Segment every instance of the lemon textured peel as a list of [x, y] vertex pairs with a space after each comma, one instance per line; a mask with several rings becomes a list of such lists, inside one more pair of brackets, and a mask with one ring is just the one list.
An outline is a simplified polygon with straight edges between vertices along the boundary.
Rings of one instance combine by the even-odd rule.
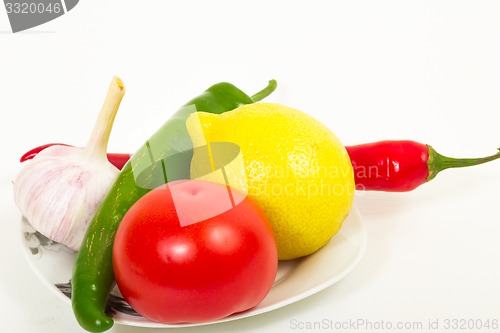
[[[238, 189], [243, 191], [262, 208], [272, 225], [277, 243], [279, 259], [283, 260], [296, 258], [308, 255], [323, 247], [339, 230], [350, 211], [353, 203], [355, 185], [352, 167], [347, 151], [335, 134], [320, 122], [307, 114], [292, 108], [278, 104], [266, 103], [253, 103], [219, 115], [202, 112], [193, 113], [187, 120], [187, 129], [195, 147], [208, 146], [215, 142], [229, 142], [239, 146], [243, 160], [244, 168], [237, 162], [236, 167], [229, 165], [224, 168], [225, 177], [216, 177], [214, 181], [232, 180], [231, 186], [235, 185]], [[202, 158], [195, 148], [191, 165], [191, 178], [198, 178]]]

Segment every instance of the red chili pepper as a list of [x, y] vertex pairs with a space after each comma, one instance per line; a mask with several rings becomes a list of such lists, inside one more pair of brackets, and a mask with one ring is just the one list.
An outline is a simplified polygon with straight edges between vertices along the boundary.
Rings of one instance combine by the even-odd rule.
[[[388, 140], [346, 147], [352, 163], [357, 190], [368, 190], [398, 192], [410, 191], [431, 180], [441, 171], [446, 169], [472, 166], [488, 162], [500, 158], [500, 150], [494, 155], [478, 158], [450, 158], [437, 153], [431, 146], [413, 141], [405, 140]], [[107, 153], [108, 160], [120, 170], [132, 155], [129, 154], [119, 154]], [[66, 145], [64, 144], [48, 144], [32, 149], [21, 157], [21, 162], [31, 159], [41, 151], [53, 145]]]
[[[108, 153], [107, 155], [109, 162], [121, 170], [126, 163], [130, 159], [131, 155], [130, 154], [126, 154]], [[46, 144], [32, 149], [27, 152], [20, 158], [20, 163], [31, 159], [35, 157], [38, 153], [47, 148], [56, 145], [69, 146], [71, 145], [60, 143], [53, 143], [49, 144]]]
[[56, 145], [67, 146], [71, 146], [66, 144], [60, 143], [52, 143], [50, 144], [46, 144], [32, 149], [27, 152], [20, 158], [20, 162], [25, 162], [23, 161], [29, 160], [35, 157], [38, 153], [47, 148]]
[[439, 172], [449, 168], [455, 168], [472, 166], [484, 163], [500, 158], [500, 149], [495, 155], [479, 158], [452, 158], [444, 156], [438, 153], [429, 145], [407, 140], [398, 141], [394, 140], [389, 140], [346, 147], [353, 166], [357, 190], [369, 190], [399, 192], [410, 191], [434, 178]]

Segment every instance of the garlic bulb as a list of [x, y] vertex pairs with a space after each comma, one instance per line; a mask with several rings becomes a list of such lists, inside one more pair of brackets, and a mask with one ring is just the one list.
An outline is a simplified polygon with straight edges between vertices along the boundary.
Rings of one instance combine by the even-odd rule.
[[17, 207], [35, 229], [53, 241], [63, 244], [72, 249], [78, 251], [89, 223], [99, 205], [117, 177], [119, 170], [107, 161], [106, 153], [109, 137], [118, 108], [125, 92], [125, 88], [120, 78], [114, 77], [90, 138], [85, 148], [56, 145], [42, 151], [26, 165], [22, 169], [14, 181], [14, 197]]

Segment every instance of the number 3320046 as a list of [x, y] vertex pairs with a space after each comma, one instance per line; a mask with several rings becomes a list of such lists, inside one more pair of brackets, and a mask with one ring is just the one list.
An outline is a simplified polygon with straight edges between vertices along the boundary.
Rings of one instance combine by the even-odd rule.
[[32, 14], [53, 13], [58, 14], [63, 10], [60, 3], [51, 3], [47, 4], [41, 3], [20, 3], [17, 2], [13, 3], [4, 3], [8, 14], [14, 13], [15, 14]]
[[485, 320], [477, 319], [445, 319], [443, 328], [446, 329], [463, 330], [480, 329], [478, 330], [484, 329], [489, 330], [487, 329], [497, 330], [499, 327], [499, 321], [496, 319], [489, 319]]

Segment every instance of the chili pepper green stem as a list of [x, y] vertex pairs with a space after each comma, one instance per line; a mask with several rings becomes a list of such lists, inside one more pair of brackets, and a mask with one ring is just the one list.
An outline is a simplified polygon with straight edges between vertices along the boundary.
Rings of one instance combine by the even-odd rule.
[[429, 155], [428, 163], [429, 171], [429, 175], [426, 181], [429, 181], [436, 177], [437, 174], [442, 171], [449, 168], [457, 168], [473, 166], [489, 162], [500, 158], [500, 149], [499, 147], [497, 153], [489, 156], [477, 158], [453, 158], [445, 156], [440, 154], [432, 147], [428, 145]]
[[264, 89], [253, 95], [251, 97], [254, 102], [256, 102], [260, 101], [269, 95], [276, 89], [277, 85], [277, 84], [276, 80], [270, 80], [267, 87], [264, 88]]

